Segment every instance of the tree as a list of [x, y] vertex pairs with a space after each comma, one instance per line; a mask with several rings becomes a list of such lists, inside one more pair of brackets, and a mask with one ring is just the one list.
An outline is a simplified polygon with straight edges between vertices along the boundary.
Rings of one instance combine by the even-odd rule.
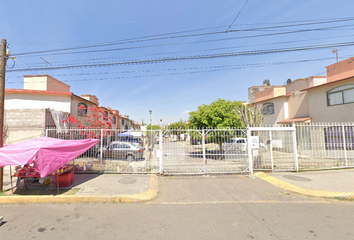
[[181, 129], [188, 129], [189, 127], [190, 126], [186, 123], [180, 122], [176, 122], [168, 125], [168, 129], [172, 130]]
[[190, 112], [189, 122], [191, 128], [238, 128], [245, 127], [239, 115], [235, 113], [235, 108], [242, 108], [242, 101], [233, 101], [221, 99], [220, 98], [208, 105], [202, 104], [204, 105], [199, 106], [197, 111]]
[[146, 129], [149, 130], [159, 130], [162, 128], [158, 125], [152, 125], [152, 127], [150, 123], [149, 125], [147, 125]]
[[175, 135], [177, 136], [177, 140], [181, 140], [180, 139], [181, 134], [183, 134], [187, 132], [186, 130], [189, 129], [189, 125], [187, 123], [183, 123], [182, 120], [180, 122], [176, 122], [168, 125], [168, 132], [169, 130], [170, 134]]
[[[72, 126], [76, 127], [80, 129], [84, 129], [88, 128], [93, 130], [96, 129], [104, 129], [102, 137], [104, 137], [111, 134], [110, 130], [112, 126], [111, 125], [113, 121], [113, 119], [106, 115], [108, 114], [103, 111], [93, 107], [88, 108], [92, 111], [92, 115], [85, 114], [84, 116], [80, 116], [76, 118], [72, 115], [62, 121], [68, 123]], [[88, 138], [92, 138], [99, 139], [100, 135], [101, 134], [94, 131], [80, 131], [80, 135], [82, 136], [86, 136]], [[78, 108], [81, 110], [86, 110], [87, 108], [83, 105], [82, 105]]]
[[[243, 105], [241, 101], [237, 101], [225, 100], [220, 98], [213, 102], [209, 105], [204, 105], [198, 106], [198, 110], [189, 113], [190, 117], [189, 118], [190, 128], [203, 129], [210, 129], [206, 131], [208, 135], [204, 137], [207, 142], [211, 142], [219, 144], [220, 152], [222, 149], [222, 143], [230, 139], [236, 133], [230, 129], [239, 128], [244, 128], [245, 126], [239, 114], [236, 113], [235, 108], [239, 109]], [[192, 137], [198, 139], [202, 138], [200, 132], [196, 132], [192, 132]]]
[[235, 108], [236, 111], [239, 115], [245, 126], [258, 127], [263, 126], [264, 122], [264, 116], [262, 112], [262, 107], [259, 103], [258, 105], [252, 106], [250, 107], [242, 105], [240, 108]]

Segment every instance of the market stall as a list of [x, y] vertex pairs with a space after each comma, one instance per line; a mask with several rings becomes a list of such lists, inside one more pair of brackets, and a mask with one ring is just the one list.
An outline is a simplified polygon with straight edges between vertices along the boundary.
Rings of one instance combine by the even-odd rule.
[[74, 183], [73, 173], [74, 169], [73, 164], [67, 164], [58, 169], [57, 171], [50, 174], [43, 178], [40, 177], [40, 173], [35, 169], [33, 165], [26, 165], [22, 166], [17, 166], [14, 174], [10, 174], [11, 176], [11, 184], [12, 182], [12, 178], [17, 178], [16, 188], [20, 187], [21, 180], [23, 184], [23, 189], [27, 190], [29, 186], [37, 186], [41, 185], [47, 190], [47, 186], [53, 182], [58, 188], [63, 187], [68, 187]]
[[[17, 177], [21, 180], [22, 179], [27, 182], [29, 178], [38, 178], [43, 180], [46, 177], [50, 175], [56, 177], [56, 184], [58, 189], [60, 186], [60, 182], [63, 182], [62, 186], [71, 185], [73, 180], [73, 166], [67, 164], [71, 161], [98, 143], [100, 141], [95, 139], [73, 140], [65, 140], [46, 137], [41, 137], [13, 145], [0, 148], [0, 167], [11, 166], [20, 166], [14, 175], [10, 174], [13, 177]], [[11, 179], [11, 185], [12, 183], [12, 177]]]

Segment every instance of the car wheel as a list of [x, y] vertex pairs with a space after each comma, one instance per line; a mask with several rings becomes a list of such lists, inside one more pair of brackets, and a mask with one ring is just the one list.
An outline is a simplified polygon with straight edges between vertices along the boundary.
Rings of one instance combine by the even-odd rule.
[[130, 161], [134, 159], [132, 155], [127, 155], [127, 160]]

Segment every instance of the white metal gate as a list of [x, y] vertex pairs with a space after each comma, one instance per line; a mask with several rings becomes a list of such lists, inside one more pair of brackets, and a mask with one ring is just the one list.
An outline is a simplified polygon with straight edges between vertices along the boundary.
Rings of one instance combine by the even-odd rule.
[[[298, 163], [296, 139], [296, 130], [295, 125], [291, 127], [252, 127], [248, 128], [248, 147], [249, 161], [253, 165], [249, 167], [254, 169], [250, 171], [257, 170], [282, 171], [299, 171]], [[254, 148], [252, 140], [257, 141], [258, 141], [258, 146]], [[256, 140], [252, 138], [256, 136]]]
[[160, 174], [207, 174], [230, 173], [236, 173], [249, 172], [248, 154], [246, 149], [234, 149], [225, 151], [224, 146], [233, 138], [246, 138], [246, 131], [243, 129], [175, 129], [164, 131], [161, 135], [160, 141], [162, 142], [159, 156], [160, 164]]

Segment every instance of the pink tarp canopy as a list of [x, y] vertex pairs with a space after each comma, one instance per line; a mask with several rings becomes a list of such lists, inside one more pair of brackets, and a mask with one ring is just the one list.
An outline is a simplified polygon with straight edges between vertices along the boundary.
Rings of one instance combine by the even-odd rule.
[[34, 163], [34, 167], [40, 174], [41, 178], [45, 177], [71, 161], [98, 143], [100, 141], [95, 139], [75, 140], [65, 140], [46, 137], [41, 137], [20, 143], [0, 148], [0, 167], [29, 164]]

